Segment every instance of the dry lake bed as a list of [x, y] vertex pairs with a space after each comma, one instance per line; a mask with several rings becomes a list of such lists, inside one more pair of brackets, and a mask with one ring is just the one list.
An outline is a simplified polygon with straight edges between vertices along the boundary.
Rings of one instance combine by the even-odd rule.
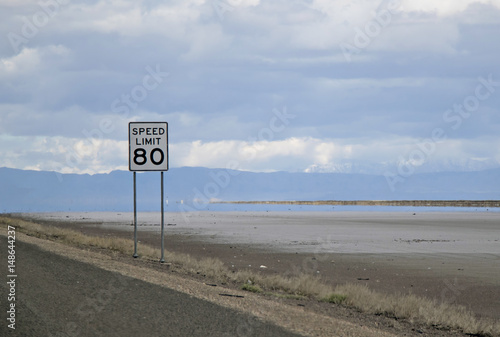
[[[332, 284], [341, 284], [347, 282], [362, 283], [375, 290], [388, 293], [412, 293], [445, 302], [464, 305], [481, 317], [500, 318], [500, 211], [458, 212], [423, 212], [411, 210], [402, 212], [346, 211], [337, 212], [293, 211], [262, 211], [165, 213], [165, 247], [170, 250], [182, 252], [201, 257], [213, 256], [219, 258], [230, 267], [237, 269], [246, 268], [261, 273], [276, 273], [288, 275], [312, 273]], [[79, 230], [88, 234], [133, 238], [133, 213], [94, 212], [76, 213], [28, 213], [25, 217]], [[139, 253], [141, 243], [160, 247], [160, 212], [140, 212], [137, 217], [138, 227]]]

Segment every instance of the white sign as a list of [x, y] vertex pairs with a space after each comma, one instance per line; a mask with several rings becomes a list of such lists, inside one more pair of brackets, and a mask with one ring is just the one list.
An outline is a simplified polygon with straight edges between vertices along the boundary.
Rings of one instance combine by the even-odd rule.
[[168, 123], [164, 122], [129, 122], [129, 171], [168, 171]]

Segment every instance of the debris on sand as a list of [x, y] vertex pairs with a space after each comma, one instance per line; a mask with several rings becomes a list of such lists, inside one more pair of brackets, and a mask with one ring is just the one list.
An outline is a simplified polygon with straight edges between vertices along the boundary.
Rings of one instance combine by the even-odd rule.
[[219, 296], [235, 297], [238, 298], [244, 298], [244, 296], [231, 294], [224, 293], [220, 293]]

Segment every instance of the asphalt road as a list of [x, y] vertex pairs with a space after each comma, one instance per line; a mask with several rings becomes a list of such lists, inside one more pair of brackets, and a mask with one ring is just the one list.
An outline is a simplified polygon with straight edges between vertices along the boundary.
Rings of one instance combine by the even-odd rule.
[[7, 328], [8, 303], [7, 298], [7, 247], [3, 244], [7, 239], [1, 236], [2, 243], [0, 253], [4, 280], [0, 281], [1, 299], [1, 311], [0, 336], [141, 336], [237, 336], [241, 337], [258, 336], [298, 336], [279, 327], [257, 320], [255, 317], [222, 307], [207, 301], [201, 300], [179, 292], [98, 268], [94, 266], [69, 259], [40, 249], [36, 246], [18, 241], [16, 243], [16, 330]]

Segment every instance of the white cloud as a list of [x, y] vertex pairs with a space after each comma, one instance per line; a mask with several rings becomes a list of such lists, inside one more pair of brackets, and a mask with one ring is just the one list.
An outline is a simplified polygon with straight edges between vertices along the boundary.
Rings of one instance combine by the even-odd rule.
[[19, 7], [28, 5], [32, 5], [38, 3], [38, 1], [36, 0], [1, 0], [0, 3], [1, 6], [14, 7]]
[[[389, 170], [397, 170], [398, 165], [408, 164], [413, 166], [416, 171], [421, 172], [455, 170], [477, 170], [500, 167], [500, 139], [489, 137], [478, 138], [473, 140], [449, 139], [432, 144], [432, 151], [424, 153], [421, 146], [423, 140], [411, 138], [389, 138], [372, 141], [365, 139], [320, 139], [308, 137], [302, 138], [293, 137], [281, 140], [252, 142], [231, 140], [208, 142], [196, 141], [170, 144], [170, 167], [197, 166], [216, 168], [237, 168], [242, 170], [268, 172], [273, 171], [335, 172], [383, 174]], [[0, 149], [0, 155], [3, 159], [2, 165], [24, 169], [53, 170], [65, 173], [103, 173], [118, 169], [128, 170], [128, 140], [96, 139], [92, 138], [84, 139], [66, 137], [12, 136], [2, 135], [0, 139], [3, 145]]]
[[231, 37], [223, 33], [222, 28], [217, 24], [212, 24], [208, 25], [204, 25], [203, 29], [200, 29], [190, 35], [190, 44], [189, 51], [182, 55], [181, 59], [188, 61], [199, 60], [211, 54], [218, 54], [222, 53], [228, 49], [232, 40]]
[[497, 0], [442, 0], [438, 1], [430, 0], [421, 0], [417, 1], [411, 0], [401, 0], [401, 10], [407, 12], [411, 12], [416, 11], [423, 12], [434, 13], [441, 16], [447, 16], [454, 15], [460, 12], [464, 11], [471, 5], [480, 3], [494, 6], [500, 9], [500, 2]]
[[9, 74], [15, 74], [21, 72], [28, 72], [32, 71], [40, 65], [40, 59], [41, 59], [39, 51], [36, 49], [25, 48], [18, 54], [9, 58], [4, 58], [0, 59], [0, 73]]
[[260, 4], [260, 0], [227, 0], [227, 2], [230, 6], [237, 7], [249, 7], [256, 6]]
[[385, 31], [378, 37], [374, 41], [370, 47], [374, 50], [381, 51], [410, 52], [414, 51], [419, 53], [423, 51], [427, 52], [451, 54], [457, 52], [456, 46], [460, 39], [460, 32], [457, 23], [433, 22], [421, 22], [412, 24], [396, 24]]
[[[500, 161], [491, 159], [498, 155], [498, 149], [484, 146], [492, 142], [492, 138], [476, 139], [473, 146], [468, 146], [469, 142], [464, 140], [447, 140], [432, 144], [435, 150], [414, 157], [415, 150], [419, 151], [422, 140], [411, 138], [380, 139], [371, 143], [365, 139], [334, 139], [323, 140], [312, 138], [290, 138], [284, 140], [268, 142], [262, 141], [253, 143], [242, 141], [224, 141], [203, 143], [199, 141], [174, 145], [172, 149], [173, 155], [176, 159], [176, 166], [201, 166], [215, 168], [224, 168], [235, 165], [242, 170], [259, 171], [275, 171], [284, 170], [312, 172], [335, 172], [383, 174], [387, 169], [397, 167], [398, 163], [408, 162], [421, 172], [466, 169], [484, 169], [500, 166]], [[500, 141], [495, 139], [496, 144]]]
[[167, 120], [173, 120], [175, 119], [179, 121], [181, 126], [186, 127], [192, 127], [200, 125], [200, 124], [202, 120], [201, 116], [191, 112], [176, 112], [166, 115]]
[[10, 57], [0, 58], [0, 80], [21, 75], [26, 76], [38, 76], [43, 71], [57, 63], [57, 67], [64, 65], [71, 56], [71, 51], [67, 48], [61, 45], [49, 45], [39, 48], [24, 48], [17, 54]]
[[[130, 1], [115, 0], [111, 1], [98, 1], [94, 3], [85, 3], [71, 4], [60, 16], [61, 23], [66, 24], [68, 29], [78, 31], [94, 31], [102, 33], [114, 33], [129, 37], [139, 37], [145, 34], [153, 34], [158, 36], [158, 43], [162, 43], [161, 36], [165, 36], [180, 41], [185, 40], [190, 31], [198, 29], [197, 23], [203, 9], [203, 1], [180, 1], [167, 4], [159, 4], [148, 6], [144, 3], [139, 1]], [[193, 25], [189, 29], [188, 25]]]
[[128, 169], [128, 141], [102, 140], [84, 140], [76, 138], [58, 137], [24, 136], [8, 136], [2, 135], [0, 139], [4, 145], [0, 148], [0, 155], [3, 159], [2, 166], [13, 167], [24, 169], [35, 169], [40, 170], [55, 171], [63, 173], [90, 173], [88, 174], [108, 172], [118, 169], [124, 170]]
[[[327, 15], [330, 20], [348, 25], [352, 25], [355, 26], [365, 22], [371, 18], [373, 12], [376, 11], [380, 4], [380, 1], [362, 0], [341, 0], [337, 1], [321, 0], [315, 0], [308, 4], [311, 8], [317, 10]], [[307, 1], [303, 1], [304, 4], [307, 4]]]

